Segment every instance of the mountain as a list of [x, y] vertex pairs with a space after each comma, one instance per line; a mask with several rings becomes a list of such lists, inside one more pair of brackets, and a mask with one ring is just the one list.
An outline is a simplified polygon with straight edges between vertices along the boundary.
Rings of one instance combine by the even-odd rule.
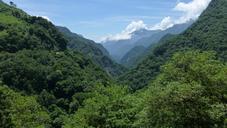
[[202, 14], [196, 22], [188, 29], [180, 35], [173, 38], [168, 39], [160, 44], [154, 48], [150, 52], [149, 56], [145, 58], [142, 62], [138, 64], [138, 66], [127, 73], [123, 75], [119, 78], [119, 81], [123, 81], [123, 83], [126, 83], [136, 90], [144, 87], [159, 74], [160, 70], [160, 66], [161, 66], [175, 53], [181, 51], [185, 51], [191, 49], [196, 49], [204, 51], [211, 50], [216, 51], [219, 58], [225, 61], [227, 60], [227, 24], [226, 26], [227, 20], [227, 14], [226, 16], [227, 8], [227, 0], [213, 0], [208, 7]]
[[80, 35], [75, 33], [71, 32], [68, 28], [60, 26], [56, 26], [61, 33], [64, 34], [68, 41], [68, 48], [73, 49], [77, 49], [78, 51], [82, 50], [80, 51], [85, 54], [89, 54], [90, 53], [91, 55], [91, 52], [97, 52], [92, 54], [96, 55], [101, 54], [100, 52], [101, 52], [107, 56], [109, 56], [109, 54], [107, 50], [100, 44], [94, 42], [94, 41], [87, 39]]
[[127, 53], [126, 54], [121, 60], [120, 63], [124, 65], [125, 67], [129, 67], [130, 68], [134, 67], [135, 63], [139, 61], [138, 60], [141, 56], [142, 55], [143, 55], [146, 50], [147, 49], [143, 46], [136, 46], [133, 48]]
[[166, 34], [166, 35], [162, 37], [158, 43], [154, 43], [152, 44], [148, 47], [140, 46], [136, 46], [125, 55], [121, 60], [121, 64], [130, 69], [135, 68], [142, 60], [148, 56], [154, 47], [160, 44], [168, 39], [178, 35]]
[[[64, 116], [68, 113], [73, 113], [82, 105], [84, 100], [90, 96], [90, 90], [97, 84], [101, 84], [108, 86], [112, 81], [109, 75], [91, 60], [87, 57], [77, 51], [73, 51], [67, 48], [67, 41], [65, 38], [52, 23], [40, 17], [31, 16], [14, 6], [10, 6], [4, 3], [0, 3], [0, 83], [0, 101], [1, 105], [0, 110], [0, 127], [27, 127], [47, 127], [62, 128]], [[18, 97], [13, 97], [13, 95], [17, 95]]]
[[132, 50], [135, 47], [139, 46], [143, 46], [146, 48], [150, 46], [151, 44], [156, 43], [164, 36], [167, 34], [179, 34], [187, 29], [194, 21], [190, 20], [192, 21], [186, 22], [188, 23], [174, 25], [174, 26], [168, 29], [162, 31], [160, 30], [145, 30], [147, 29], [138, 30], [132, 33], [132, 38], [127, 40], [111, 41], [103, 43], [103, 46], [108, 50], [110, 54], [117, 62], [122, 63], [124, 64], [122, 65], [128, 65], [123, 63], [125, 62], [124, 58], [128, 60], [127, 56], [128, 56], [127, 52], [132, 53], [131, 49]]
[[12, 6], [9, 6], [4, 3], [0, 3], [0, 39], [1, 44], [0, 45], [0, 51], [15, 52], [25, 49], [36, 49], [57, 50], [62, 50], [66, 49], [67, 42], [61, 34], [55, 27], [53, 24], [46, 20], [40, 17], [30, 16], [21, 10], [16, 8]]
[[149, 30], [143, 29], [136, 31], [132, 33], [131, 32], [132, 38], [130, 39], [114, 41], [110, 41], [104, 42], [101, 44], [108, 50], [110, 54], [113, 59], [120, 63], [121, 58], [129, 51], [134, 47], [136, 42], [141, 39], [145, 37], [149, 37], [151, 35], [159, 32], [161, 30], [149, 31], [151, 30]]
[[172, 27], [165, 30], [151, 35], [151, 36], [143, 38], [139, 40], [134, 44], [139, 45], [141, 45], [147, 47], [148, 47], [153, 44], [159, 42], [159, 40], [167, 34], [177, 35], [178, 34], [182, 33], [184, 31], [193, 24], [194, 21], [192, 20], [190, 21], [189, 21], [186, 23], [181, 24], [177, 24]]
[[[226, 128], [227, 118], [226, 104], [227, 98], [227, 36], [226, 16], [227, 6], [227, 0], [213, 0], [210, 5], [195, 24], [182, 34], [178, 35], [173, 35], [169, 34], [163, 37], [159, 43], [152, 45], [145, 50], [148, 55], [139, 65], [136, 69], [130, 71], [127, 77], [121, 77], [122, 81], [128, 84], [133, 83], [131, 89], [119, 83], [116, 83], [99, 65], [95, 64], [91, 57], [85, 56], [82, 50], [75, 46], [78, 50], [69, 48], [67, 36], [62, 35], [52, 23], [42, 18], [29, 16], [21, 10], [17, 9], [15, 5], [10, 6], [0, 3], [0, 95], [0, 128], [142, 128], [221, 128]], [[139, 46], [134, 49], [139, 53], [144, 50], [144, 47]], [[133, 93], [137, 89], [139, 89], [147, 85], [147, 87]]]
[[116, 63], [111, 59], [109, 54], [107, 50], [100, 44], [93, 42], [95, 41], [89, 40], [75, 33], [72, 33], [68, 28], [64, 27], [57, 26], [58, 30], [63, 34], [68, 41], [68, 48], [72, 50], [75, 50], [80, 52], [86, 56], [90, 57], [94, 62], [106, 71], [107, 71], [107, 73], [114, 76], [122, 74], [126, 69], [122, 66]]
[[[133, 48], [127, 53], [123, 56], [120, 62], [123, 65], [130, 68], [134, 67], [140, 62], [141, 58], [145, 57], [145, 56], [149, 50], [150, 49], [163, 38], [164, 38], [168, 37], [165, 35], [177, 35], [181, 33], [187, 29], [187, 28], [191, 26], [194, 21], [192, 20], [188, 22], [183, 24], [177, 24], [172, 27], [167, 29], [163, 31], [161, 31], [151, 35], [152, 36], [142, 38], [136, 42], [134, 43], [135, 47]], [[132, 50], [137, 50], [138, 46], [141, 46], [145, 47], [143, 52], [140, 48], [140, 52], [135, 52]], [[136, 54], [131, 54], [134, 53]]]

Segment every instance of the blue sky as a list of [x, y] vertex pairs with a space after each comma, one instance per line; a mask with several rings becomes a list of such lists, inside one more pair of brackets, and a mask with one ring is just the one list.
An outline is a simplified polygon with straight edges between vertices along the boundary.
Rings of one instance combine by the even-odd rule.
[[[157, 24], [162, 21], [166, 16], [171, 17], [171, 19], [177, 19], [182, 16], [185, 11], [177, 11], [174, 9], [179, 2], [184, 3], [188, 3], [192, 1], [192, 0], [68, 0], [11, 0], [12, 1], [20, 8], [32, 15], [48, 17], [54, 24], [68, 27], [72, 31], [94, 40], [98, 40], [102, 37], [109, 35], [113, 35], [123, 31], [132, 21], [143, 21], [144, 24], [151, 26]], [[3, 0], [8, 3], [10, 0]], [[208, 1], [206, 0], [200, 0], [201, 1]], [[199, 1], [197, 0], [193, 0], [194, 1]]]

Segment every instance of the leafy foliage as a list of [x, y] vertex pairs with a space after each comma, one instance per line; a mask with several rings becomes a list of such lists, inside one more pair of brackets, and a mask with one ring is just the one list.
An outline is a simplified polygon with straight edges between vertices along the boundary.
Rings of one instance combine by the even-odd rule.
[[197, 52], [191, 52], [181, 53], [175, 54], [173, 58], [166, 65], [162, 67], [162, 72], [153, 84], [151, 90], [151, 94], [149, 103], [148, 116], [148, 125], [154, 127], [177, 127], [181, 128], [185, 127], [189, 128], [190, 127], [213, 128], [218, 127], [216, 128], [224, 127], [226, 119], [227, 97], [227, 81], [226, 77], [227, 73], [227, 65], [219, 61], [215, 60], [215, 54], [211, 52], [205, 52], [201, 53]]
[[75, 50], [80, 52], [86, 56], [91, 58], [94, 62], [95, 63], [104, 69], [109, 74], [113, 76], [116, 76], [124, 73], [126, 70], [124, 67], [116, 63], [111, 59], [109, 54], [107, 50], [100, 44], [98, 44], [91, 40], [86, 39], [83, 37], [74, 33], [70, 32], [71, 31], [66, 28], [62, 27], [57, 27], [59, 31], [61, 31], [69, 42], [68, 44], [68, 48], [72, 50]]
[[123, 87], [113, 85], [106, 87], [102, 85], [98, 85], [93, 88], [91, 92], [91, 98], [86, 99], [83, 106], [74, 114], [66, 118], [64, 123], [66, 128], [76, 127], [80, 128], [87, 127], [99, 127], [103, 128], [110, 127], [151, 127], [158, 128], [162, 127], [197, 128], [197, 127], [204, 128], [221, 128], [226, 125], [227, 91], [227, 81], [226, 77], [227, 73], [227, 65], [216, 58], [216, 54], [212, 52], [189, 51], [189, 52], [174, 54], [174, 56], [166, 65], [162, 66], [161, 74], [151, 83], [148, 89], [132, 94], [128, 93], [128, 90]]
[[101, 82], [99, 83], [107, 84], [108, 80], [109, 80], [108, 76], [88, 59], [83, 58], [83, 56], [79, 54], [75, 54], [68, 52], [59, 52], [37, 51], [33, 51], [27, 50], [29, 51], [22, 51], [15, 53], [17, 54], [11, 53], [2, 53], [0, 56], [0, 74], [2, 81], [6, 84], [11, 87], [19, 90], [24, 91], [29, 94], [37, 94], [41, 93], [44, 89], [49, 92], [52, 92], [56, 98], [66, 98], [70, 99], [74, 94], [79, 92], [83, 92], [96, 82]]
[[46, 20], [40, 17], [33, 17], [28, 15], [22, 11], [13, 7], [8, 6], [3, 3], [0, 3], [0, 43], [1, 41], [0, 47], [0, 51], [15, 52], [19, 50], [28, 49], [37, 49], [58, 50], [65, 50], [66, 48], [66, 41], [59, 31], [58, 32], [54, 25]]
[[[32, 17], [20, 10], [14, 7], [11, 7], [1, 2], [0, 7], [0, 30], [1, 28], [0, 35], [0, 61], [0, 80], [10, 88], [22, 92], [27, 96], [30, 95], [38, 95], [37, 98], [38, 103], [47, 109], [48, 115], [50, 117], [49, 126], [57, 128], [62, 126], [63, 118], [67, 113], [74, 112], [81, 106], [83, 102], [89, 95], [90, 88], [97, 83], [101, 83], [107, 86], [110, 81], [110, 79], [107, 74], [89, 59], [77, 52], [71, 52], [66, 50], [66, 44], [67, 40], [65, 40], [61, 33], [57, 30], [53, 24], [46, 20], [39, 17]], [[14, 125], [20, 127], [20, 124], [11, 124]], [[25, 123], [25, 119], [19, 123]], [[18, 102], [22, 102], [19, 99]], [[3, 112], [7, 112], [7, 110]]]
[[80, 108], [76, 113], [66, 120], [65, 125], [66, 128], [77, 127], [82, 127], [80, 128], [87, 127], [98, 127], [102, 128], [111, 127], [134, 127], [134, 123], [137, 119], [136, 114], [137, 116], [137, 112], [142, 108], [140, 108], [141, 102], [138, 98], [134, 96], [128, 95], [128, 92], [126, 88], [114, 85], [106, 87], [102, 85], [97, 85], [92, 92], [92, 98], [87, 99], [84, 103], [84, 107]]
[[50, 122], [50, 118], [48, 114], [38, 103], [34, 97], [32, 97], [24, 96], [19, 93], [13, 91], [7, 87], [1, 84], [0, 87], [0, 104], [1, 102], [0, 111], [0, 127], [4, 128], [13, 127], [17, 128], [26, 127], [37, 127], [42, 128], [47, 127]]
[[[224, 24], [226, 21], [225, 13], [226, 9], [226, 2], [223, 0], [213, 0], [208, 9], [194, 25], [182, 35], [168, 39], [152, 50], [152, 54], [142, 63], [136, 69], [131, 71], [132, 77], [127, 77], [127, 80], [134, 84], [134, 89], [141, 88], [149, 82], [149, 87], [138, 91], [132, 94], [126, 86], [119, 86], [114, 84], [108, 74], [95, 64], [90, 59], [79, 53], [66, 48], [66, 41], [53, 25], [44, 19], [35, 17], [31, 17], [22, 11], [13, 7], [0, 3], [0, 49], [0, 94], [0, 127], [7, 128], [34, 128], [59, 128], [63, 127], [70, 128], [98, 127], [102, 128], [111, 127], [130, 127], [134, 128], [147, 127], [155, 127], [204, 128], [224, 128], [227, 124], [227, 83], [226, 44], [226, 28]], [[206, 50], [212, 50], [215, 52], [203, 52]], [[186, 52], [189, 49], [200, 49]], [[34, 27], [31, 33], [28, 31]], [[174, 53], [178, 51], [184, 52]]]
[[145, 86], [159, 74], [160, 70], [160, 66], [169, 60], [174, 53], [181, 51], [186, 51], [190, 49], [197, 49], [205, 51], [208, 50], [213, 50], [217, 52], [218, 57], [226, 61], [227, 59], [227, 36], [226, 38], [227, 32], [227, 25], [226, 27], [227, 17], [226, 13], [227, 9], [227, 0], [212, 0], [209, 6], [199, 18], [196, 23], [195, 23], [187, 30], [182, 34], [173, 38], [168, 39], [159, 45], [152, 49], [151, 54], [146, 58], [134, 69], [133, 69], [119, 78], [119, 81], [123, 81], [123, 83], [129, 84], [131, 88], [135, 90], [143, 88]]

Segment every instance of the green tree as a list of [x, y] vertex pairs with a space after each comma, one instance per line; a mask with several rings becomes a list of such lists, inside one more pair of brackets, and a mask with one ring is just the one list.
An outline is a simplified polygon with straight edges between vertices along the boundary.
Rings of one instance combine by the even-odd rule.
[[204, 128], [224, 127], [226, 118], [227, 100], [227, 65], [217, 60], [213, 52], [208, 52], [190, 51], [188, 52], [175, 54], [173, 58], [164, 66], [162, 68], [162, 72], [156, 80], [151, 87], [148, 115], [149, 125], [147, 126], [156, 127], [177, 127], [181, 128], [185, 127], [190, 128], [194, 127], [197, 128], [199, 127]]
[[134, 127], [134, 124], [133, 124], [136, 119], [136, 115], [139, 110], [140, 109], [138, 109], [140, 104], [136, 97], [131, 95], [128, 95], [128, 92], [126, 88], [114, 85], [106, 87], [102, 85], [97, 85], [94, 89], [91, 94], [91, 98], [87, 99], [84, 103], [84, 107], [80, 108], [77, 112], [65, 121], [65, 127], [67, 128], [76, 127], [80, 128], [87, 127], [98, 127], [102, 128], [111, 127]]
[[24, 96], [19, 93], [15, 92], [7, 87], [8, 86], [3, 86], [1, 83], [0, 88], [0, 95], [1, 99], [0, 100], [1, 104], [0, 111], [0, 119], [1, 117], [0, 123], [0, 127], [4, 128], [8, 128], [12, 127], [19, 128], [23, 127], [28, 128], [32, 127], [37, 128], [35, 127], [43, 128], [49, 126], [50, 122], [50, 118], [46, 111], [39, 105], [34, 97], [28, 96]]

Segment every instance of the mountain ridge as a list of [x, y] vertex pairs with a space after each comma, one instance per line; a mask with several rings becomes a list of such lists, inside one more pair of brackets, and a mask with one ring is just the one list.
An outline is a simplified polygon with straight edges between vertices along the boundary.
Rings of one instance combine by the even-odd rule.
[[164, 36], [167, 34], [178, 34], [182, 32], [187, 28], [193, 23], [193, 21], [189, 21], [189, 22], [183, 24], [175, 25], [165, 30], [151, 30], [143, 29], [135, 31], [130, 34], [132, 35], [131, 39], [122, 40], [116, 41], [111, 41], [103, 43], [102, 44], [109, 52], [113, 59], [120, 63], [122, 62], [122, 58], [126, 58], [124, 56], [129, 52], [133, 53], [129, 50], [132, 50], [134, 47], [139, 46], [149, 47], [151, 44], [156, 43]]
[[[3, 109], [4, 108], [0, 107], [0, 127], [6, 127], [6, 124], [10, 127], [46, 127], [61, 128], [63, 125], [64, 115], [75, 112], [82, 105], [84, 100], [90, 96], [90, 90], [97, 84], [102, 84], [106, 86], [113, 82], [113, 81], [109, 74], [96, 64], [89, 58], [77, 51], [73, 51], [67, 48], [68, 41], [60, 31], [49, 21], [41, 17], [31, 16], [14, 6], [11, 6], [4, 3], [0, 3], [0, 82], [0, 95], [1, 99], [0, 104], [7, 107]], [[20, 98], [14, 102], [16, 100], [10, 99], [7, 95], [12, 93], [17, 91], [18, 95], [23, 94], [24, 98]], [[7, 85], [7, 89], [1, 88]], [[7, 104], [9, 101], [13, 106]], [[29, 107], [34, 105], [34, 109]], [[5, 119], [9, 122], [5, 124]]]
[[75, 50], [80, 52], [84, 55], [92, 59], [94, 62], [95, 63], [105, 70], [109, 75], [114, 76], [120, 75], [126, 71], [126, 68], [118, 64], [111, 59], [109, 54], [107, 50], [100, 44], [96, 43], [93, 41], [85, 38], [75, 33], [71, 32], [68, 28], [59, 26], [57, 26], [58, 30], [65, 36], [68, 41], [68, 43], [67, 47], [72, 50]]
[[[151, 81], [159, 74], [160, 70], [160, 66], [164, 64], [175, 52], [184, 51], [191, 49], [199, 49], [203, 51], [208, 50], [213, 50], [217, 52], [219, 57], [224, 60], [227, 60], [227, 43], [226, 45], [227, 39], [226, 37], [227, 33], [227, 26], [225, 25], [227, 21], [227, 15], [225, 15], [227, 10], [227, 0], [213, 0], [195, 23], [188, 29], [183, 33], [173, 38], [167, 40], [163, 42], [159, 45], [152, 49], [149, 56], [145, 58], [142, 62], [138, 64], [138, 66], [120, 77], [119, 76], [119, 80], [131, 86], [134, 90], [140, 89], [147, 85]], [[136, 77], [138, 79], [132, 79]]]

